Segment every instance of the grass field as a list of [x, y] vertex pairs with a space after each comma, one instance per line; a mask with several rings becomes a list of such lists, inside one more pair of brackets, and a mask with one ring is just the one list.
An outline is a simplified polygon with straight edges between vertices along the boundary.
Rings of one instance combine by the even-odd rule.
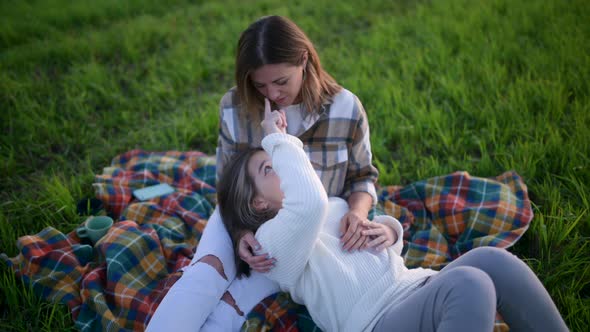
[[[0, 252], [17, 255], [16, 238], [37, 232], [50, 225], [67, 233], [82, 221], [74, 209], [78, 198], [91, 195], [93, 178], [116, 155], [136, 147], [151, 150], [199, 150], [213, 154], [216, 143], [218, 101], [233, 82], [234, 51], [239, 34], [254, 18], [269, 14], [287, 15], [299, 24], [315, 42], [325, 67], [341, 84], [358, 95], [368, 112], [375, 163], [381, 171], [380, 184], [404, 184], [461, 169], [486, 178], [514, 168], [526, 180], [536, 213], [528, 233], [511, 250], [527, 261], [547, 287], [572, 331], [585, 331], [590, 323], [590, 11], [587, 1], [440, 0], [436, 1], [385, 0], [353, 1], [302, 0], [292, 1], [125, 1], [8, 0], [0, 2]], [[1, 262], [1, 303], [0, 331], [73, 331], [72, 319], [66, 307], [41, 301]]]

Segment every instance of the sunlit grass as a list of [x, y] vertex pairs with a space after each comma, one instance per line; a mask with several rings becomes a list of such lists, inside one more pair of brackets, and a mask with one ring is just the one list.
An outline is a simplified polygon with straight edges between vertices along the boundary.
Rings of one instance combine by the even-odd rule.
[[[525, 178], [536, 214], [530, 228], [512, 250], [528, 262], [546, 286], [573, 331], [585, 331], [590, 321], [590, 8], [585, 1], [480, 1], [458, 0], [426, 1], [333, 1], [323, 0], [287, 2], [272, 0], [253, 2], [235, 1], [86, 1], [42, 0], [25, 2], [11, 1], [0, 3], [0, 205], [0, 252], [17, 255], [16, 238], [35, 233], [49, 225], [67, 232], [81, 221], [74, 211], [77, 200], [92, 195], [92, 179], [116, 155], [134, 148], [163, 151], [196, 149], [211, 154], [215, 153], [219, 99], [233, 83], [234, 52], [239, 34], [254, 18], [272, 13], [289, 16], [307, 32], [317, 46], [324, 66], [340, 83], [359, 96], [369, 116], [375, 164], [380, 168], [380, 184], [403, 184], [460, 170], [488, 178], [513, 169]], [[60, 331], [74, 328], [68, 309], [42, 301], [4, 265], [0, 277], [2, 292], [0, 330], [31, 331]]]

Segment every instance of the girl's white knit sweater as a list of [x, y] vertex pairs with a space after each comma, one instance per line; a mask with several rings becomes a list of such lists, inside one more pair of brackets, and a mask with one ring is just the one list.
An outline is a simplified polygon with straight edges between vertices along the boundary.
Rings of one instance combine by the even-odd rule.
[[380, 252], [369, 250], [347, 252], [342, 249], [339, 234], [339, 221], [348, 210], [348, 204], [340, 198], [328, 198], [320, 181], [302, 148], [302, 142], [297, 138], [287, 134], [274, 133], [265, 137], [261, 145], [272, 158], [273, 168], [280, 178], [281, 188], [285, 196], [282, 208], [275, 217], [261, 226], [256, 233], [256, 237], [264, 249], [277, 260], [275, 267], [266, 275], [280, 284], [282, 290], [290, 292], [296, 302], [306, 305], [315, 323], [324, 331], [370, 331], [387, 308], [398, 303], [421, 284], [426, 277], [437, 272], [429, 269], [407, 269], [401, 256], [403, 229], [397, 220], [391, 217], [375, 218], [380, 222], [384, 222], [394, 228], [398, 235], [398, 240], [394, 245]]

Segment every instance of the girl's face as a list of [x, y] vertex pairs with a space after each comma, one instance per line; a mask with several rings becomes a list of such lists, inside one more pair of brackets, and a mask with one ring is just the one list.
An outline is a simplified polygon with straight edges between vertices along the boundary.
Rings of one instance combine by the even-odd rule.
[[300, 95], [303, 79], [303, 69], [305, 64], [305, 60], [303, 65], [296, 66], [286, 63], [264, 65], [253, 72], [250, 76], [253, 85], [262, 95], [280, 107], [286, 107], [300, 102]]
[[274, 171], [272, 167], [272, 162], [270, 156], [264, 151], [258, 151], [250, 159], [247, 166], [248, 175], [253, 179], [258, 194], [254, 199], [254, 207], [257, 209], [271, 209], [277, 212], [282, 206], [282, 202], [284, 195], [280, 187], [280, 180], [278, 176]]

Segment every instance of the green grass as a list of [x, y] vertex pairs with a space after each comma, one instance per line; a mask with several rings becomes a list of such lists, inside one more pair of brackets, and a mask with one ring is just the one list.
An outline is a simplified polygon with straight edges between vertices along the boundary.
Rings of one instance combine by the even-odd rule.
[[[584, 0], [511, 1], [505, 0], [375, 1], [258, 1], [255, 5], [247, 1], [89, 1], [42, 0], [33, 1], [3, 1], [0, 10], [0, 252], [17, 255], [16, 239], [50, 225], [67, 233], [81, 221], [75, 212], [75, 201], [92, 193], [91, 182], [113, 156], [137, 147], [149, 150], [196, 149], [213, 154], [216, 143], [218, 101], [232, 84], [234, 51], [239, 34], [254, 18], [269, 14], [287, 15], [296, 21], [316, 44], [325, 67], [343, 85], [358, 95], [368, 112], [375, 162], [381, 171], [380, 184], [404, 184], [461, 169], [479, 176], [494, 176], [512, 168], [522, 175], [530, 190], [535, 216], [529, 230], [512, 250], [528, 262], [546, 286], [572, 331], [585, 331], [590, 321], [590, 6]], [[67, 308], [41, 301], [2, 263], [0, 330], [29, 331], [74, 330]]]

